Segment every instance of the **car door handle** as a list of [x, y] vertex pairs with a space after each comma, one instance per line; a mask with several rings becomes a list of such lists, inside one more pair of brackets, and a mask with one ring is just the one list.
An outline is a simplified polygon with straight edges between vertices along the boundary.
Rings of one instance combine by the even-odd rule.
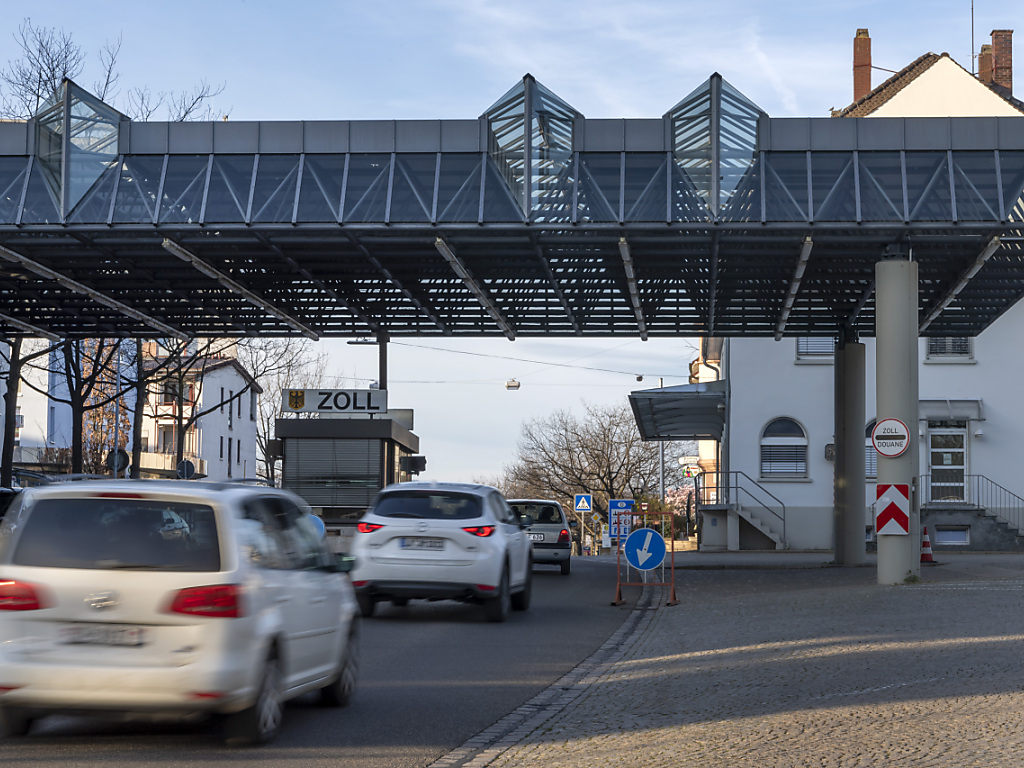
[[293, 598], [289, 595], [279, 595], [275, 600], [276, 603], [283, 603], [288, 602]]
[[322, 603], [326, 601], [326, 596], [315, 596], [310, 598], [310, 603], [315, 604]]

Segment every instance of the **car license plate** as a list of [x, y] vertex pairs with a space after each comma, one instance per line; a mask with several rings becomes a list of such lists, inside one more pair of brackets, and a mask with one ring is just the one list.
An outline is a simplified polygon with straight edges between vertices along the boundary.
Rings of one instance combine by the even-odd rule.
[[421, 550], [444, 550], [444, 540], [440, 538], [402, 538], [400, 542], [400, 547], [404, 549]]
[[530, 540], [535, 541], [544, 541], [544, 535], [539, 533], [529, 533], [528, 536]]
[[146, 642], [146, 628], [130, 625], [80, 623], [61, 625], [59, 632], [59, 642], [65, 644], [114, 646], [125, 647], [136, 647], [143, 646]]

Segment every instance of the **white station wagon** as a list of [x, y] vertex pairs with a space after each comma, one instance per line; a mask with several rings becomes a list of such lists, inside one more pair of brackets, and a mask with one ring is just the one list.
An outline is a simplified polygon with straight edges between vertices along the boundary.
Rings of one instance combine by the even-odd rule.
[[26, 488], [11, 505], [0, 524], [0, 725], [7, 737], [27, 733], [36, 719], [51, 713], [180, 716], [202, 713], [224, 715], [228, 743], [265, 742], [277, 734], [287, 699], [318, 689], [324, 705], [344, 705], [354, 689], [357, 669], [358, 609], [347, 571], [352, 562], [330, 554], [306, 505], [293, 494], [267, 487], [177, 481], [87, 481]]

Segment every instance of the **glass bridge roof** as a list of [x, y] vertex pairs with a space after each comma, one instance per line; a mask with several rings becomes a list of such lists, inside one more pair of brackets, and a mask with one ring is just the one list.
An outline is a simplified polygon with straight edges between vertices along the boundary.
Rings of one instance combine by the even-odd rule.
[[589, 120], [528, 75], [477, 120], [260, 123], [132, 123], [70, 82], [34, 121], [0, 124], [0, 329], [15, 335], [46, 331], [60, 336], [267, 335], [349, 336], [366, 334], [516, 336], [835, 335], [842, 330], [874, 334], [873, 265], [882, 257], [908, 257], [920, 262], [919, 314], [922, 335], [976, 335], [1024, 294], [1024, 118], [772, 119], [716, 74], [659, 119]]

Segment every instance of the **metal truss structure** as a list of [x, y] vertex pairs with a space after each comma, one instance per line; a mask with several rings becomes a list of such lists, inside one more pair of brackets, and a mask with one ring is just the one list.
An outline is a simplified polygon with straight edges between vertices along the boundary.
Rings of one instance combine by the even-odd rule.
[[975, 336], [1024, 294], [1024, 118], [926, 118], [772, 119], [716, 74], [660, 119], [588, 120], [528, 75], [477, 120], [324, 122], [135, 123], [68, 81], [33, 121], [0, 124], [0, 331], [6, 335], [113, 336], [365, 335], [546, 336], [827, 336], [874, 333], [874, 264], [886, 257], [913, 257], [920, 265], [919, 315], [922, 335]]

